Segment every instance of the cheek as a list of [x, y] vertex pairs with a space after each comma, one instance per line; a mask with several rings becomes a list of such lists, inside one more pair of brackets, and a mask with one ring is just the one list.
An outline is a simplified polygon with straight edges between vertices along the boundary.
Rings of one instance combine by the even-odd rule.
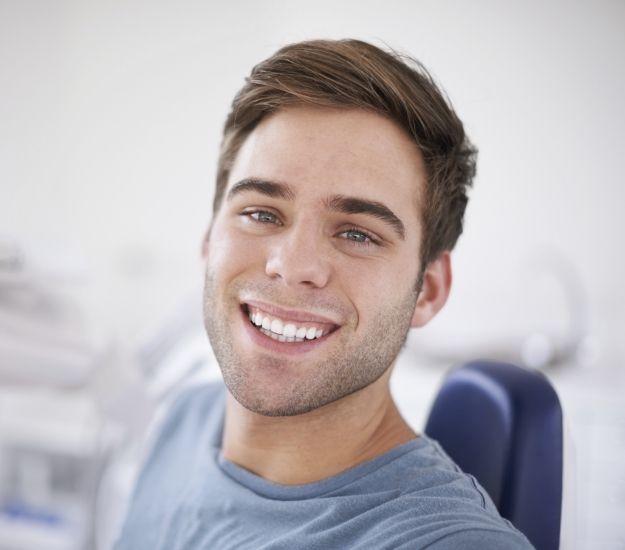
[[414, 291], [418, 274], [416, 262], [395, 262], [388, 260], [380, 260], [368, 264], [361, 262], [356, 265], [348, 263], [341, 265], [337, 273], [341, 287], [357, 309], [360, 316], [368, 316], [382, 309], [387, 305], [394, 304], [399, 300], [403, 300]]
[[261, 247], [248, 235], [232, 230], [228, 231], [222, 230], [218, 227], [215, 227], [211, 234], [208, 250], [207, 261], [207, 269], [217, 277], [231, 276], [244, 271], [252, 266], [262, 265], [263, 259], [263, 252]]

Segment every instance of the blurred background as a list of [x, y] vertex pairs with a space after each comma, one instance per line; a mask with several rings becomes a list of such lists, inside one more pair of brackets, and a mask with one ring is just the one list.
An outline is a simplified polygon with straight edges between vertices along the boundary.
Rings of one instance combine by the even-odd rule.
[[625, 3], [619, 0], [538, 2], [372, 1], [167, 2], [156, 0], [0, 0], [0, 549], [107, 549], [123, 510], [149, 426], [176, 387], [192, 378], [219, 376], [202, 332], [200, 309], [201, 278], [200, 241], [210, 220], [214, 173], [221, 130], [231, 99], [254, 64], [286, 43], [304, 39], [355, 37], [408, 53], [422, 61], [446, 91], [481, 154], [463, 235], [454, 254], [455, 284], [449, 304], [428, 327], [411, 335], [397, 368], [392, 388], [406, 417], [419, 430], [439, 382], [449, 366], [478, 357], [500, 358], [543, 370], [560, 393], [575, 450], [578, 549], [625, 549], [625, 298], [624, 217], [625, 191], [621, 153], [625, 150]]

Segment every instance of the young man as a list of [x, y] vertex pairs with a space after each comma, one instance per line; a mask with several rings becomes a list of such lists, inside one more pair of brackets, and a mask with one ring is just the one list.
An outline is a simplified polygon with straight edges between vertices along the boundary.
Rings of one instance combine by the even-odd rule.
[[462, 473], [433, 441], [415, 433], [399, 414], [388, 389], [392, 368], [410, 327], [424, 326], [445, 304], [451, 285], [450, 252], [462, 230], [467, 188], [473, 179], [475, 151], [466, 138], [461, 123], [422, 66], [357, 40], [306, 42], [285, 47], [255, 68], [234, 101], [225, 129], [218, 169], [213, 219], [204, 244], [206, 266], [205, 325], [226, 383], [192, 389], [176, 401], [139, 481], [116, 549], [232, 549], [531, 548], [526, 539], [498, 515], [491, 501], [472, 478]]

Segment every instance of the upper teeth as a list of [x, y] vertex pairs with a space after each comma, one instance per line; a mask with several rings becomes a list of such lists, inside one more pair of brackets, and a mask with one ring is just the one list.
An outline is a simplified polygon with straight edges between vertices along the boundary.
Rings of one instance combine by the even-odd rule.
[[307, 323], [308, 326], [298, 326], [293, 323], [284, 321], [278, 318], [270, 316], [267, 314], [258, 310], [254, 311], [250, 309], [249, 318], [256, 326], [261, 327], [268, 333], [272, 333], [284, 337], [285, 341], [301, 342], [305, 339], [310, 340], [321, 337], [324, 333], [323, 329]]

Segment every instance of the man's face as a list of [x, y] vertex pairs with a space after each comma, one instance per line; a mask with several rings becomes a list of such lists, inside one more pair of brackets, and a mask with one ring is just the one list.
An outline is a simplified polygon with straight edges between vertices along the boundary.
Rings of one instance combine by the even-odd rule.
[[393, 363], [406, 337], [415, 308], [420, 236], [419, 195], [426, 181], [422, 160], [414, 144], [393, 122], [367, 111], [292, 106], [263, 120], [244, 143], [233, 166], [221, 206], [214, 218], [206, 251], [207, 264], [204, 309], [206, 329], [230, 392], [245, 407], [260, 414], [277, 416], [301, 414], [335, 401], [375, 382]]

